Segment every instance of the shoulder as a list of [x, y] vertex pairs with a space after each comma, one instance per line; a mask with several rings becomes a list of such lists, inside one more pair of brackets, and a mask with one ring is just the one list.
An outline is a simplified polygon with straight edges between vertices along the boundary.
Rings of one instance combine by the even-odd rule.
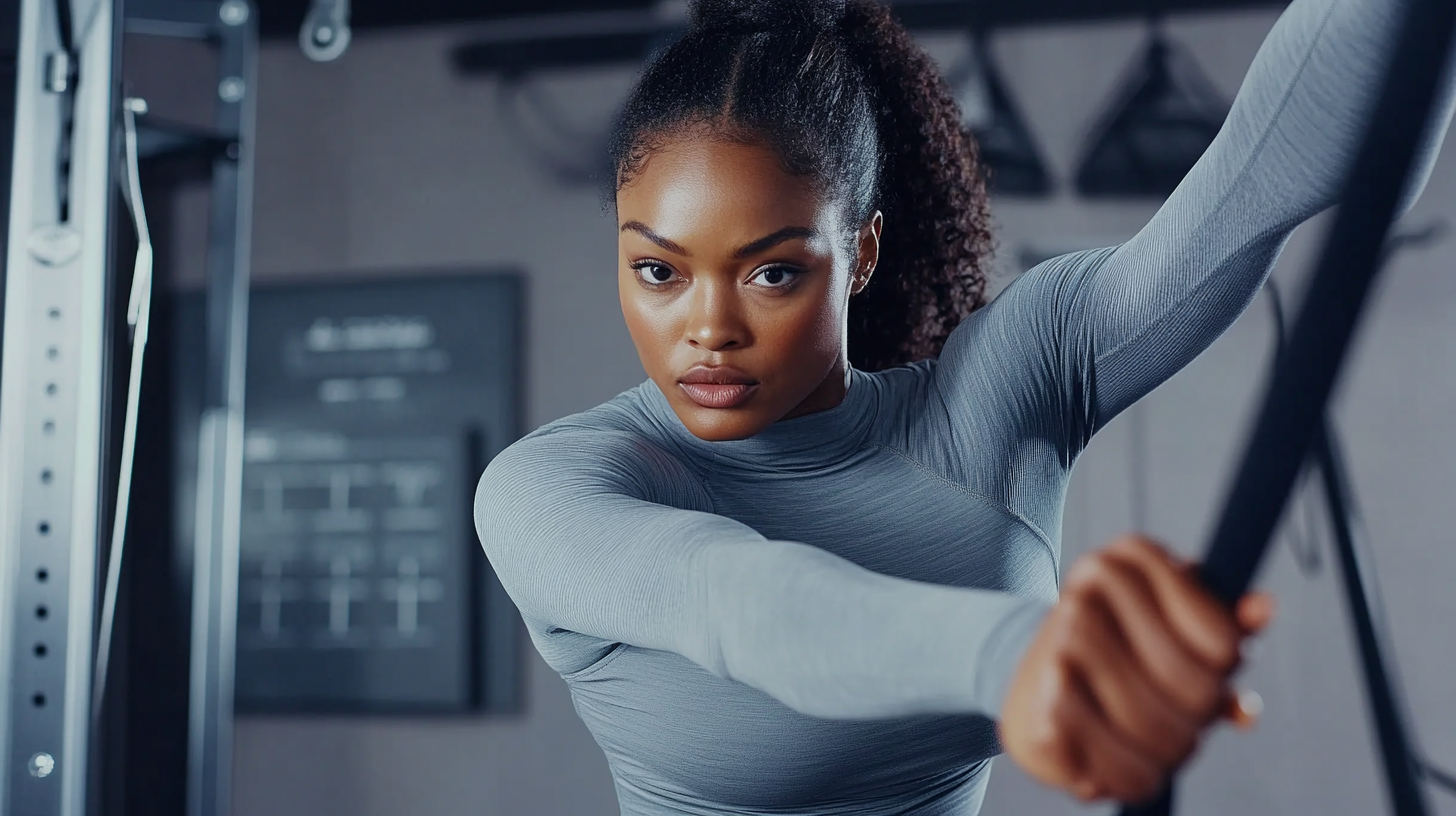
[[1081, 322], [1080, 317], [1095, 302], [1087, 288], [1095, 282], [1101, 269], [1122, 245], [1076, 251], [1047, 259], [1017, 277], [988, 304], [969, 315], [951, 332], [939, 358], [943, 378], [948, 376], [951, 383], [964, 384], [975, 372], [991, 381], [1033, 373], [1053, 362], [1068, 343], [1076, 340], [1074, 327]]
[[681, 504], [685, 497], [679, 495], [685, 486], [697, 483], [687, 467], [666, 441], [646, 410], [640, 385], [599, 406], [549, 423], [518, 440], [495, 457], [480, 478], [475, 499], [477, 518], [484, 512], [504, 512], [514, 507], [559, 503], [564, 500], [579, 500], [593, 495], [614, 494], [656, 503]]

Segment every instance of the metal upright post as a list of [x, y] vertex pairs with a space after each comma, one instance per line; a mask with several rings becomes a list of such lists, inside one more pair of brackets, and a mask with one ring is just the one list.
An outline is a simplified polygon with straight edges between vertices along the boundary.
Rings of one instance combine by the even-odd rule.
[[245, 361], [251, 227], [257, 26], [254, 7], [244, 0], [210, 3], [175, 0], [137, 0], [127, 22], [130, 30], [177, 36], [198, 36], [214, 41], [219, 47], [219, 77], [213, 136], [231, 140], [225, 154], [214, 161], [207, 261], [205, 364], [193, 527], [187, 794], [187, 816], [224, 816], [230, 811], [233, 726], [233, 688], [238, 581]]
[[21, 0], [20, 7], [5, 269], [3, 358], [0, 362], [0, 812], [28, 816], [82, 816], [86, 813], [98, 552], [104, 533], [106, 376], [111, 318], [106, 307], [112, 283], [109, 231], [113, 184], [117, 10], [116, 0]]

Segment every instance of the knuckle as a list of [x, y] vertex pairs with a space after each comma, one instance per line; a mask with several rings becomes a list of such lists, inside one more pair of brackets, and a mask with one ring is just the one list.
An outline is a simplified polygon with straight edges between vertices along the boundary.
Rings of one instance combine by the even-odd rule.
[[1240, 653], [1237, 639], [1227, 638], [1217, 643], [1215, 650], [1215, 663], [1223, 675], [1227, 676], [1239, 665]]
[[1121, 537], [1114, 543], [1112, 549], [1140, 559], [1163, 552], [1162, 546], [1154, 540], [1142, 534], [1129, 534]]
[[1097, 593], [1095, 589], [1089, 586], [1081, 586], [1062, 596], [1060, 606], [1060, 618], [1059, 625], [1068, 631], [1080, 631], [1080, 627], [1085, 625], [1088, 618], [1092, 617], [1096, 603]]
[[1026, 739], [1025, 746], [1029, 752], [1040, 757], [1054, 757], [1060, 753], [1062, 747], [1061, 732], [1053, 718], [1046, 718], [1038, 721]]
[[1098, 566], [1101, 559], [1099, 553], [1093, 553], [1078, 559], [1068, 572], [1064, 586], [1063, 595], [1074, 595], [1095, 582]]

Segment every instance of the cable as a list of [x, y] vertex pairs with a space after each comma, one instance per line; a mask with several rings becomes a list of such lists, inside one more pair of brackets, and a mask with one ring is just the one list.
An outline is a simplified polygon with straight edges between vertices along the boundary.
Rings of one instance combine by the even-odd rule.
[[1456, 776], [1435, 766], [1425, 759], [1418, 760], [1418, 766], [1421, 772], [1433, 783], [1447, 792], [1456, 795]]
[[[542, 89], [525, 76], [504, 75], [499, 78], [496, 90], [496, 102], [502, 124], [518, 145], [559, 182], [570, 185], [593, 184], [611, 177], [608, 168], [597, 158], [605, 156], [604, 146], [609, 135], [606, 130], [589, 130], [569, 125], [560, 110], [545, 98]], [[545, 127], [529, 128], [528, 118], [533, 118]]]
[[92, 718], [99, 721], [104, 699], [122, 562], [135, 450], [137, 420], [143, 360], [149, 326], [153, 276], [153, 251], [140, 186], [135, 114], [146, 112], [146, 103], [140, 99], [126, 98], [122, 107], [126, 174], [124, 196], [133, 217], [138, 243], [127, 314], [127, 320], [131, 334], [130, 368], [115, 505], [92, 689]]

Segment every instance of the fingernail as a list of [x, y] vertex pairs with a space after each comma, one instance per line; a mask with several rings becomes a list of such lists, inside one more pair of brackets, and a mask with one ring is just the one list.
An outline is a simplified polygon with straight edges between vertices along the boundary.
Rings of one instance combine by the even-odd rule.
[[1239, 725], [1244, 728], [1252, 728], [1264, 711], [1264, 702], [1258, 693], [1248, 689], [1238, 691], [1236, 704], [1239, 711]]

